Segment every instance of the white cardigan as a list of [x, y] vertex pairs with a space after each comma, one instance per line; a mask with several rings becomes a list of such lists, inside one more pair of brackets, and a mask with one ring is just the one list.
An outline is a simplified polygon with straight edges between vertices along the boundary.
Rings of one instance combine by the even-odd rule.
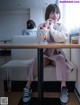
[[[50, 34], [53, 38], [55, 42], [65, 42], [69, 39], [69, 35], [67, 31], [63, 26], [62, 24], [57, 23], [55, 27], [55, 29], [47, 29], [44, 27], [43, 26], [44, 24], [45, 23], [41, 24], [40, 24], [37, 31], [37, 38], [38, 42], [42, 40], [43, 40], [43, 33], [47, 33], [47, 39], [49, 39]], [[43, 28], [44, 29], [40, 29], [40, 27], [43, 27]]]
[[[55, 29], [45, 29], [47, 28], [43, 27], [44, 23], [42, 24], [40, 24], [37, 31], [37, 40], [40, 44], [41, 39], [43, 42], [44, 39], [43, 38], [44, 36], [42, 35], [46, 33], [47, 35], [47, 41], [51, 43], [52, 42], [59, 43], [63, 42], [63, 45], [65, 42], [66, 44], [69, 39], [69, 35], [67, 31], [63, 26], [64, 25], [62, 25], [58, 23], [56, 24]], [[74, 66], [71, 61], [67, 59], [63, 51], [61, 50], [63, 49], [57, 49], [57, 51], [61, 52], [62, 56], [63, 54], [66, 60], [66, 63], [69, 69], [67, 70], [72, 71], [74, 67]], [[41, 26], [43, 29], [40, 29]], [[50, 36], [51, 36], [51, 37], [50, 38]], [[51, 38], [52, 38], [52, 39], [51, 40]], [[54, 40], [54, 41], [53, 42], [53, 40]]]

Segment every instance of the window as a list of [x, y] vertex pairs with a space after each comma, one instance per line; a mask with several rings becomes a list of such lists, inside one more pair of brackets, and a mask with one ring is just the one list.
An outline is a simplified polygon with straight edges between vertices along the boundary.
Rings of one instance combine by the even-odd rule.
[[61, 3], [59, 2], [60, 9], [61, 11], [61, 16], [62, 14], [60, 22], [61, 21], [62, 22], [69, 32], [70, 33], [78, 33], [80, 30], [80, 3]]

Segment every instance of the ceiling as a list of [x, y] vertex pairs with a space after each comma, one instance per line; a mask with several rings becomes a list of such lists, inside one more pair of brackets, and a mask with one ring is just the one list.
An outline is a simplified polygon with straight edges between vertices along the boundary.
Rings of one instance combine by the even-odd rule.
[[35, 8], [33, 7], [38, 8], [45, 8], [48, 4], [53, 3], [57, 3], [58, 0], [0, 0], [0, 10], [13, 10], [20, 9], [18, 10], [23, 9], [24, 9]]

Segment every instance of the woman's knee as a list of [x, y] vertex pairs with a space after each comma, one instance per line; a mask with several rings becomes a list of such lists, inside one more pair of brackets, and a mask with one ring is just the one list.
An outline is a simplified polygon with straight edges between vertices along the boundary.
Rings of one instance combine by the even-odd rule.
[[56, 57], [56, 61], [60, 61], [64, 60], [64, 56], [63, 55], [59, 55], [57, 56]]

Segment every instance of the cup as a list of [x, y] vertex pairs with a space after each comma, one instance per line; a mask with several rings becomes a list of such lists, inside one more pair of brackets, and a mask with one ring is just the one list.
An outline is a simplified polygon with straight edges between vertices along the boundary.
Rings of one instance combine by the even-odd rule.
[[79, 40], [78, 42], [78, 36], [72, 36], [71, 39], [71, 43], [74, 44], [78, 44]]

